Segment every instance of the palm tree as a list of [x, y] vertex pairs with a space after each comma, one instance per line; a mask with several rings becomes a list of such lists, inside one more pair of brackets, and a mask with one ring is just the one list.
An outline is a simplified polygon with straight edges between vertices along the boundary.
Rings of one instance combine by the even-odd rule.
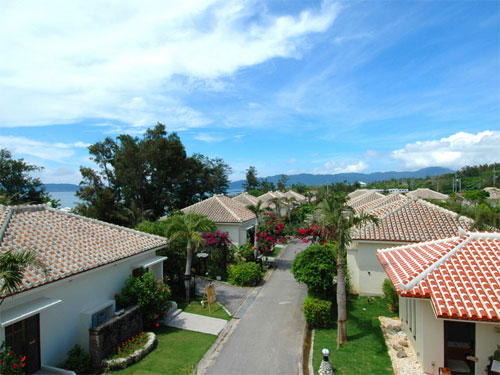
[[269, 200], [269, 202], [275, 205], [275, 209], [278, 217], [281, 217], [281, 203], [282, 201], [280, 197], [274, 197]]
[[49, 271], [46, 267], [37, 257], [35, 252], [27, 250], [16, 251], [8, 250], [0, 255], [0, 279], [2, 282], [0, 289], [0, 305], [2, 304], [6, 296], [13, 294], [18, 290], [22, 283], [24, 276], [24, 271], [29, 267], [41, 267], [45, 275]]
[[214, 223], [205, 216], [197, 213], [189, 213], [187, 214], [179, 214], [171, 216], [167, 220], [166, 235], [171, 241], [178, 238], [186, 242], [186, 255], [185, 279], [186, 298], [188, 304], [190, 300], [191, 272], [192, 257], [203, 240], [202, 232], [209, 232], [214, 231], [216, 227]]
[[265, 210], [262, 206], [263, 203], [262, 200], [258, 200], [258, 202], [254, 205], [247, 205], [246, 208], [253, 212], [256, 216], [256, 221], [254, 229], [254, 257], [256, 261], [257, 259], [258, 254], [257, 245], [257, 233], [260, 220], [261, 217]]
[[281, 200], [285, 206], [286, 208], [288, 221], [291, 223], [291, 215], [292, 207], [294, 207], [297, 203], [297, 199], [294, 197], [289, 197], [291, 198], [286, 197], [282, 197]]
[[334, 238], [338, 243], [337, 280], [338, 331], [337, 342], [337, 348], [342, 344], [347, 342], [347, 306], [346, 299], [347, 295], [345, 279], [345, 270], [346, 248], [351, 244], [351, 229], [356, 226], [369, 222], [378, 224], [378, 219], [372, 215], [361, 214], [356, 216], [353, 208], [347, 205], [346, 195], [343, 193], [335, 193], [327, 196], [322, 201], [319, 207], [320, 213], [320, 222], [332, 232]]

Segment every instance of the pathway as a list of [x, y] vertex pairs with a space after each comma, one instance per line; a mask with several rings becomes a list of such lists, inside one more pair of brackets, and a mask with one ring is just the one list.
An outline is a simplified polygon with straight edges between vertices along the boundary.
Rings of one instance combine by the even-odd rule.
[[167, 325], [172, 327], [205, 333], [214, 335], [218, 335], [227, 325], [228, 321], [221, 319], [189, 313], [183, 312], [180, 309], [178, 313], [168, 321]]
[[234, 328], [222, 346], [212, 357], [207, 359], [208, 365], [206, 375], [240, 374], [296, 374], [301, 361], [303, 340], [305, 329], [305, 323], [302, 311], [302, 306], [306, 293], [306, 287], [297, 283], [290, 272], [291, 264], [296, 254], [309, 246], [301, 242], [292, 242], [284, 249], [277, 268], [263, 287], [254, 289], [258, 293], [251, 304], [242, 306], [247, 309], [240, 319], [236, 321]]
[[205, 290], [205, 285], [208, 283], [214, 282], [216, 291], [217, 300], [233, 315], [238, 309], [247, 296], [247, 295], [253, 288], [249, 287], [245, 287], [235, 286], [228, 283], [216, 281], [204, 278], [205, 277], [196, 276], [195, 280], [196, 282], [196, 293], [202, 296]]

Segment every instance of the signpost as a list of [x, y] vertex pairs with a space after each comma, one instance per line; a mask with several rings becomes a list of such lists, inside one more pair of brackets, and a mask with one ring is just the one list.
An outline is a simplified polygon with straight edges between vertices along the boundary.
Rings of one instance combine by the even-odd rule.
[[203, 296], [202, 306], [203, 308], [203, 302], [205, 302], [205, 295], [206, 297], [206, 302], [208, 302], [209, 309], [209, 313], [211, 313], [211, 304], [215, 303], [217, 299], [216, 298], [215, 283], [212, 282], [211, 284], [207, 284], [205, 287], [205, 292]]

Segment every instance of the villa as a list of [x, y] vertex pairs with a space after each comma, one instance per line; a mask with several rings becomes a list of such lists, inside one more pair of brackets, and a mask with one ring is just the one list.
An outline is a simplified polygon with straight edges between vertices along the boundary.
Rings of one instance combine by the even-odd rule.
[[379, 250], [377, 257], [398, 293], [400, 317], [409, 340], [417, 355], [418, 359], [426, 373], [437, 374], [440, 367], [445, 367], [451, 370], [453, 374], [484, 374], [486, 368], [490, 363], [488, 357], [492, 356], [500, 342], [500, 232], [462, 232], [459, 236], [455, 237]]
[[18, 355], [26, 355], [26, 373], [33, 373], [47, 366], [55, 366], [65, 359], [67, 351], [77, 343], [88, 351], [89, 345], [89, 330], [114, 316], [115, 312], [114, 294], [120, 292], [126, 279], [135, 269], [145, 268], [159, 278], [163, 278], [163, 262], [167, 258], [157, 255], [157, 251], [165, 247], [168, 241], [164, 238], [53, 209], [45, 205], [23, 206], [0, 206], [0, 251], [30, 250], [35, 252], [38, 258], [48, 269], [46, 274], [39, 268], [28, 267], [20, 289], [13, 295], [4, 295], [0, 311], [0, 341], [5, 341]]

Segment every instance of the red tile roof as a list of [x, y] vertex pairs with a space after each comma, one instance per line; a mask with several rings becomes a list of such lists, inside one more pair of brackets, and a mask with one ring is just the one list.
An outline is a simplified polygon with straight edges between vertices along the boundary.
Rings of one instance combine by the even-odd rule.
[[192, 212], [204, 215], [214, 222], [217, 223], [241, 223], [250, 220], [254, 220], [256, 217], [254, 213], [247, 209], [245, 205], [241, 203], [223, 195], [215, 195], [212, 197], [182, 209], [183, 213], [188, 213]]
[[443, 318], [467, 320], [500, 322], [500, 232], [493, 233], [483, 232], [470, 232], [458, 237], [391, 248], [378, 251], [377, 256], [400, 296], [416, 298], [431, 298], [436, 317]]
[[373, 209], [368, 213], [373, 214], [379, 218], [379, 225], [369, 223], [364, 225], [359, 228], [354, 229], [352, 236], [352, 240], [381, 241], [418, 242], [433, 240], [450, 237], [458, 235], [460, 229], [470, 229], [473, 221], [470, 219], [462, 216], [438, 206], [422, 200], [415, 201], [407, 199], [407, 201], [397, 200], [388, 205]]
[[[408, 198], [398, 193], [393, 193], [368, 202], [364, 204], [354, 207], [357, 214], [363, 212], [377, 216], [383, 216], [383, 214], [387, 213], [399, 207], [407, 202]], [[397, 202], [395, 205], [392, 203], [396, 203]]]
[[385, 197], [384, 195], [378, 192], [374, 191], [369, 191], [369, 192], [351, 199], [349, 200], [348, 205], [355, 209], [358, 207]]
[[46, 278], [40, 269], [27, 268], [20, 292], [123, 259], [150, 250], [166, 246], [167, 242], [165, 238], [148, 234], [122, 227], [53, 209], [43, 205], [6, 207], [0, 205], [0, 211], [3, 211], [0, 217], [0, 252], [28, 249], [36, 252], [39, 258], [50, 270]]
[[232, 198], [234, 200], [246, 206], [249, 205], [255, 205], [258, 203], [259, 199], [245, 192], [244, 192]]

